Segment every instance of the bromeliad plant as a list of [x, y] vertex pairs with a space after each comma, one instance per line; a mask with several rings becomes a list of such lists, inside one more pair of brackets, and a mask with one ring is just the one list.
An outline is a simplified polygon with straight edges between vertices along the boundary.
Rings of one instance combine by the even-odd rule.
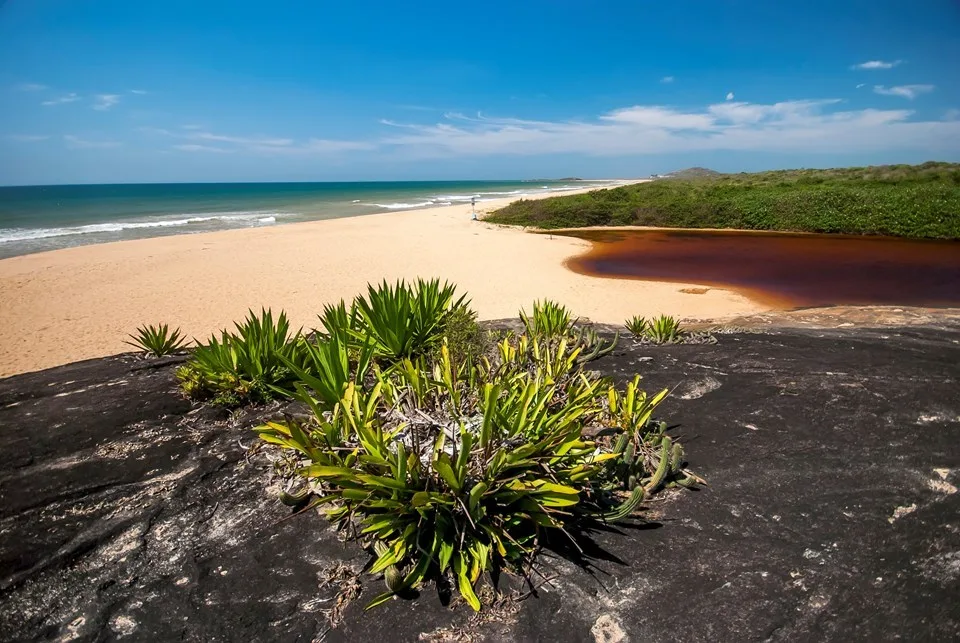
[[289, 364], [304, 366], [306, 343], [300, 330], [291, 333], [288, 319], [282, 310], [275, 321], [270, 309], [262, 309], [259, 315], [250, 310], [244, 322], [235, 324], [236, 332], [221, 331], [220, 338], [213, 334], [207, 344], [199, 344], [189, 362], [176, 372], [185, 394], [198, 399], [212, 398], [215, 403], [232, 406], [250, 401], [261, 402], [285, 395], [292, 389], [295, 376]]
[[155, 325], [145, 325], [137, 328], [136, 334], [128, 335], [133, 340], [124, 342], [142, 351], [148, 356], [157, 357], [162, 357], [174, 354], [186, 348], [188, 341], [181, 333], [180, 327], [170, 332], [168, 324]]
[[590, 486], [604, 474], [606, 463], [618, 454], [598, 452], [597, 445], [582, 435], [584, 424], [601, 411], [595, 404], [604, 382], [581, 375], [575, 390], [548, 383], [529, 372], [485, 381], [452, 364], [446, 346], [431, 372], [406, 359], [400, 368], [376, 373], [376, 382], [368, 392], [357, 385], [357, 374], [345, 376], [342, 399], [331, 405], [322, 391], [301, 386], [301, 398], [315, 411], [311, 425], [275, 421], [257, 429], [264, 440], [299, 452], [307, 461], [300, 473], [320, 485], [320, 495], [314, 504], [329, 504], [328, 517], [345, 529], [355, 527], [377, 555], [370, 573], [384, 573], [389, 590], [372, 601], [371, 607], [421, 583], [426, 577], [453, 573], [461, 596], [475, 609], [481, 609], [474, 587], [481, 574], [496, 567], [518, 567], [530, 559], [544, 530], [562, 530], [585, 515], [621, 517], [635, 509], [639, 498], [632, 496], [621, 506]]
[[[308, 421], [274, 421], [257, 428], [262, 439], [297, 453], [307, 486], [299, 492], [286, 492], [281, 499], [294, 506], [324, 506], [331, 521], [366, 543], [374, 558], [370, 573], [383, 573], [389, 590], [372, 600], [371, 607], [415, 587], [428, 578], [452, 574], [464, 600], [477, 610], [481, 605], [474, 585], [486, 570], [523, 567], [533, 556], [544, 536], [551, 532], [569, 535], [584, 519], [616, 521], [632, 514], [646, 496], [684, 471], [681, 466], [658, 473], [653, 449], [663, 450], [663, 429], [650, 418], [666, 391], [648, 401], [635, 382], [621, 396], [607, 380], [581, 368], [583, 350], [596, 351], [599, 339], [583, 335], [571, 338], [572, 323], [552, 326], [564, 331], [559, 337], [527, 334], [505, 336], [493, 354], [454, 360], [444, 337], [437, 352], [391, 351], [385, 362], [383, 336], [357, 330], [358, 316], [342, 305], [324, 311], [324, 333], [307, 345], [304, 361], [283, 360], [297, 378], [295, 395], [312, 411]], [[409, 328], [414, 322], [396, 320], [390, 328]], [[397, 306], [415, 317], [415, 306]], [[634, 446], [626, 459], [627, 443]]]

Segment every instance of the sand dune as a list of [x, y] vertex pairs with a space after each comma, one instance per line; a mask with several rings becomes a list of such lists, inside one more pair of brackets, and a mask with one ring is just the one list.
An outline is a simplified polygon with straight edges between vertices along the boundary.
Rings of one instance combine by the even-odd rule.
[[[167, 322], [200, 339], [244, 316], [248, 308], [266, 306], [287, 311], [295, 324], [312, 328], [324, 303], [352, 297], [373, 281], [435, 276], [453, 281], [469, 294], [482, 319], [509, 318], [538, 298], [552, 298], [567, 304], [579, 315], [599, 322], [620, 323], [629, 315], [666, 313], [681, 317], [718, 318], [757, 313], [765, 307], [735, 292], [715, 289], [699, 295], [681, 292], [692, 285], [595, 278], [575, 274], [563, 267], [564, 260], [590, 247], [579, 239], [535, 235], [470, 219], [470, 205], [453, 206], [279, 226], [137, 240], [72, 248], [1, 260], [0, 270], [0, 377], [130, 350], [123, 340], [141, 323]], [[484, 203], [481, 213], [506, 205], [507, 200]]]

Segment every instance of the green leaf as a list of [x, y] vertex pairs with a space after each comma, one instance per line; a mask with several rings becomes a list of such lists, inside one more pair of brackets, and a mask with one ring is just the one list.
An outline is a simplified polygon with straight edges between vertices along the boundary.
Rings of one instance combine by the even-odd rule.
[[445, 453], [441, 453], [433, 463], [434, 470], [438, 473], [447, 485], [457, 493], [460, 493], [461, 487], [459, 480], [452, 467], [449, 456]]

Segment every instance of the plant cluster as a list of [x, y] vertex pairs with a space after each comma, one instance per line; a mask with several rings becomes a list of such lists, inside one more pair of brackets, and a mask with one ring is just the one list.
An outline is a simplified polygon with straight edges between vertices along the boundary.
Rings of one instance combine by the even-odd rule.
[[582, 364], [614, 346], [574, 326], [568, 311], [558, 304], [538, 304], [525, 320], [525, 333], [505, 335], [490, 351], [455, 353], [445, 332], [466, 304], [452, 289], [419, 282], [412, 287], [402, 283], [369, 288], [366, 298], [327, 308], [321, 318], [325, 329], [307, 342], [303, 361], [283, 360], [295, 377], [292, 394], [309, 409], [309, 420], [283, 419], [257, 427], [260, 438], [295, 453], [306, 486], [285, 493], [282, 500], [298, 507], [323, 506], [337, 527], [365, 543], [374, 558], [369, 572], [384, 575], [387, 591], [371, 601], [372, 606], [413, 589], [426, 579], [452, 575], [463, 599], [477, 610], [481, 605], [474, 586], [485, 571], [524, 568], [549, 533], [565, 537], [585, 520], [619, 520], [633, 513], [645, 497], [667, 484], [691, 485], [698, 480], [684, 468], [682, 447], [664, 433], [665, 425], [651, 419], [666, 390], [651, 398], [638, 389], [638, 377], [622, 393], [607, 379], [584, 369]]
[[668, 179], [575, 195], [538, 200], [520, 200], [491, 214], [485, 220], [502, 224], [532, 226], [546, 229], [633, 225], [694, 228], [725, 228], [857, 234], [873, 234], [920, 238], [960, 239], [960, 164], [926, 163], [915, 166], [904, 165], [820, 170], [793, 170]]
[[649, 319], [641, 316], [635, 316], [626, 320], [624, 325], [633, 336], [642, 343], [660, 344], [689, 343], [711, 344], [716, 343], [716, 337], [709, 331], [694, 332], [683, 328], [679, 320], [671, 316], [661, 315], [661, 316]]
[[646, 497], [667, 485], [691, 486], [701, 481], [685, 468], [683, 449], [652, 416], [668, 392], [649, 396], [639, 389], [639, 376], [622, 390], [584, 365], [613, 351], [620, 333], [610, 342], [576, 321], [568, 309], [554, 301], [535, 302], [531, 314], [521, 313], [524, 331], [492, 337], [478, 325], [467, 301], [452, 284], [421, 280], [371, 286], [351, 302], [326, 306], [320, 316], [321, 328], [308, 336], [291, 330], [286, 314], [262, 310], [200, 345], [177, 374], [186, 394], [224, 404], [259, 402], [278, 396], [295, 397], [306, 409], [306, 416], [287, 417], [256, 427], [260, 438], [285, 450], [286, 474], [301, 482], [287, 485], [280, 500], [300, 510], [320, 506], [342, 531], [361, 541], [374, 557], [369, 572], [384, 575], [387, 591], [371, 601], [372, 606], [413, 589], [427, 579], [452, 576], [463, 599], [475, 609], [482, 607], [475, 588], [482, 574], [498, 570], [524, 570], [547, 537], [572, 538], [572, 531], [590, 521], [615, 521], [632, 515]]
[[664, 315], [649, 319], [639, 316], [635, 316], [625, 321], [625, 326], [636, 338], [645, 340], [651, 343], [659, 344], [680, 342], [687, 333], [675, 317]]
[[132, 341], [124, 341], [129, 345], [134, 346], [148, 356], [155, 357], [162, 357], [174, 354], [186, 348], [188, 341], [181, 333], [180, 327], [171, 332], [167, 324], [155, 325], [144, 325], [137, 328], [136, 333], [129, 335]]
[[219, 337], [212, 335], [206, 344], [198, 344], [190, 361], [176, 372], [185, 394], [196, 399], [211, 399], [217, 404], [232, 406], [248, 402], [263, 402], [284, 394], [296, 378], [289, 364], [303, 364], [306, 356], [306, 344], [302, 331], [291, 332], [288, 318], [282, 311], [275, 320], [270, 309], [261, 309], [259, 315], [251, 310], [243, 322], [235, 324], [236, 331], [222, 330]]

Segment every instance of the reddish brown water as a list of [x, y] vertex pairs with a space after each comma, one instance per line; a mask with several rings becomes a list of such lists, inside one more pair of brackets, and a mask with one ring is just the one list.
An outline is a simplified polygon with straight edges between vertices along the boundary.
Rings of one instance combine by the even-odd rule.
[[676, 230], [672, 231], [580, 231], [566, 234], [594, 242], [591, 252], [568, 261], [568, 267], [579, 273], [598, 276], [685, 282], [737, 289], [750, 296], [784, 307], [839, 305], [870, 305], [960, 306], [960, 242], [913, 240], [879, 237]]

